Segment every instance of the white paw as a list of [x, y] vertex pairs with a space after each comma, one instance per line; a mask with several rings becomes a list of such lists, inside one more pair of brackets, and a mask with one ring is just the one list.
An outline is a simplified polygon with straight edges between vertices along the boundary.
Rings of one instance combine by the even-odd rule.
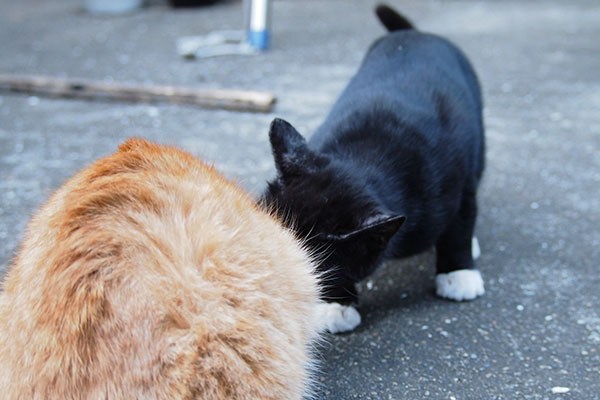
[[458, 301], [467, 300], [472, 300], [478, 296], [483, 295], [485, 291], [484, 287], [484, 283], [480, 273], [478, 270], [463, 269], [447, 273], [438, 274], [436, 278], [436, 292], [438, 296]]
[[473, 235], [472, 242], [472, 258], [475, 260], [479, 258], [481, 254], [480, 245], [479, 247], [478, 239], [474, 236]]
[[345, 306], [338, 303], [321, 303], [319, 306], [319, 325], [322, 331], [326, 330], [332, 333], [351, 331], [359, 325], [361, 321], [360, 315], [354, 307], [350, 306]]

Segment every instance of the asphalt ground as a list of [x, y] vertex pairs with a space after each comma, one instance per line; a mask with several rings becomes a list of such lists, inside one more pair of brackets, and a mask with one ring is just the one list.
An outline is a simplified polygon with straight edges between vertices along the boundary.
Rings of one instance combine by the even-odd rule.
[[[390, 2], [423, 29], [449, 38], [467, 53], [479, 75], [484, 93], [487, 142], [487, 166], [479, 197], [480, 215], [476, 231], [483, 253], [477, 263], [486, 281], [486, 295], [472, 302], [458, 303], [437, 299], [434, 294], [434, 252], [406, 260], [389, 262], [361, 286], [363, 324], [353, 333], [328, 337], [319, 350], [321, 365], [317, 398], [332, 399], [600, 399], [600, 213], [600, 4], [596, 1], [456, 1], [408, 0]], [[257, 196], [275, 173], [266, 133], [273, 117], [286, 118], [308, 137], [321, 122], [334, 100], [357, 68], [369, 44], [384, 32], [372, 13], [375, 2], [364, 0], [287, 0], [273, 1], [272, 48], [259, 56], [230, 56], [192, 61], [181, 59], [174, 50], [177, 37], [243, 27], [242, 3], [228, 0], [202, 9], [174, 10], [159, 2], [130, 14], [110, 17], [85, 14], [79, 1], [0, 0], [0, 71], [119, 81], [274, 91], [279, 99], [274, 111], [267, 114], [206, 110], [188, 106], [51, 99], [26, 95], [0, 94], [0, 270], [9, 267], [31, 213], [67, 178], [97, 158], [110, 154], [127, 137], [138, 136], [177, 146], [214, 163], [218, 169]]]

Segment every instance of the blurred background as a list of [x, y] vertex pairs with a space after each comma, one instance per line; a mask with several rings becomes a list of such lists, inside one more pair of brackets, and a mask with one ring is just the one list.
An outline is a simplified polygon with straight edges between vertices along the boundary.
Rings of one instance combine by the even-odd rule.
[[[438, 299], [433, 295], [434, 257], [432, 252], [408, 260], [389, 262], [361, 287], [363, 324], [353, 333], [329, 337], [318, 352], [322, 362], [317, 399], [600, 399], [600, 228], [600, 55], [600, 4], [595, 0], [505, 0], [395, 0], [388, 2], [412, 20], [422, 30], [446, 36], [465, 51], [478, 73], [483, 87], [487, 141], [487, 168], [480, 193], [480, 216], [477, 229], [483, 256], [477, 261], [486, 281], [486, 296], [471, 303], [454, 303]], [[41, 95], [0, 92], [0, 271], [9, 267], [31, 213], [66, 179], [91, 162], [114, 151], [127, 137], [136, 136], [180, 147], [208, 161], [256, 197], [275, 174], [267, 134], [270, 121], [277, 116], [289, 120], [307, 137], [314, 131], [359, 64], [369, 45], [385, 31], [373, 15], [375, 0], [275, 0], [270, 3], [269, 48], [257, 54], [187, 59], [176, 52], [179, 38], [206, 35], [219, 30], [244, 31], [248, 21], [243, 1], [221, 0], [199, 7], [174, 8], [168, 1], [152, 0], [123, 13], [93, 13], [87, 0], [0, 0], [0, 73], [43, 75], [58, 78], [82, 78], [109, 83], [268, 91], [278, 96], [271, 112], [228, 111], [175, 104], [49, 98]]]

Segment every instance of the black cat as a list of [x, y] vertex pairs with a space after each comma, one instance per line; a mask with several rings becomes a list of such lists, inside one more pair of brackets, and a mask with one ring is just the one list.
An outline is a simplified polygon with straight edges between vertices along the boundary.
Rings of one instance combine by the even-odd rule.
[[355, 283], [369, 275], [385, 258], [406, 257], [423, 251], [435, 245], [437, 253], [437, 295], [456, 300], [472, 299], [484, 293], [483, 279], [474, 266], [472, 253], [478, 252], [477, 240], [472, 240], [477, 211], [476, 192], [484, 166], [484, 142], [480, 88], [475, 73], [464, 55], [446, 39], [416, 31], [410, 22], [387, 6], [378, 6], [375, 13], [390, 32], [371, 46], [359, 70], [337, 101], [325, 121], [308, 142], [287, 122], [277, 118], [270, 126], [270, 139], [278, 175], [269, 185], [262, 199], [263, 203], [279, 212], [283, 220], [318, 254], [323, 254], [319, 267], [325, 278], [324, 299], [331, 304], [324, 317], [329, 319], [329, 331], [336, 332], [352, 329], [360, 323], [360, 316], [352, 306], [358, 301]]

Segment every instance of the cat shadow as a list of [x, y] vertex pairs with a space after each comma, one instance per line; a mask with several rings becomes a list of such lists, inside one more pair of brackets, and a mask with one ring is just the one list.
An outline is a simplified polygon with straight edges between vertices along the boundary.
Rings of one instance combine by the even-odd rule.
[[444, 300], [438, 298], [435, 294], [435, 252], [433, 248], [426, 252], [406, 259], [387, 260], [373, 275], [359, 284], [358, 289], [360, 297], [359, 311], [363, 320], [354, 332], [359, 332], [367, 330], [379, 321], [388, 318], [399, 310], [411, 310], [416, 308], [427, 309]]
[[[435, 250], [433, 247], [425, 252], [409, 258], [388, 260], [369, 277], [357, 285], [360, 302], [358, 309], [363, 322], [352, 332], [366, 332], [381, 321], [390, 318], [400, 313], [404, 314], [411, 313], [423, 313], [455, 304], [456, 302], [438, 297], [435, 292], [436, 260]], [[478, 235], [484, 242], [489, 242], [489, 232], [480, 231]], [[490, 275], [492, 271], [488, 271], [483, 270], [484, 274]], [[479, 261], [486, 258], [485, 253]]]

